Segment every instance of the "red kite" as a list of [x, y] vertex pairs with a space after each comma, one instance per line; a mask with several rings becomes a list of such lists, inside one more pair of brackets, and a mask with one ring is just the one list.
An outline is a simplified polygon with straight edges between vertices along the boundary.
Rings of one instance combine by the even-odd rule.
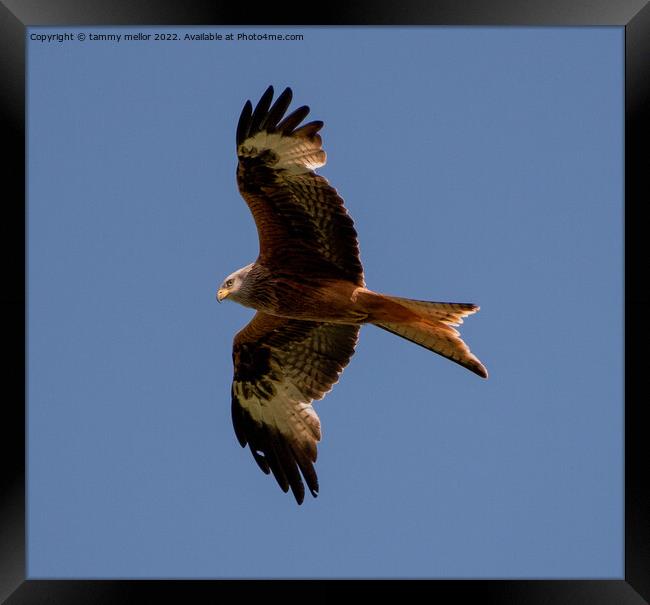
[[229, 275], [218, 289], [217, 300], [230, 299], [257, 311], [251, 322], [235, 336], [233, 346], [232, 418], [236, 435], [243, 448], [248, 444], [256, 462], [265, 474], [271, 472], [285, 493], [290, 487], [299, 505], [304, 500], [303, 476], [312, 495], [317, 496], [318, 482], [314, 466], [321, 432], [319, 419], [312, 406], [313, 400], [321, 399], [334, 385], [353, 354], [361, 324], [370, 323], [431, 350], [486, 378], [487, 370], [471, 352], [454, 328], [463, 318], [480, 310], [473, 304], [420, 301], [380, 294], [366, 289], [355, 228], [336, 189], [313, 170], [327, 163], [319, 133], [324, 122], [314, 121], [301, 125], [310, 110], [304, 105], [284, 117], [293, 96], [287, 87], [272, 105], [273, 87], [267, 88], [254, 110], [250, 101], [245, 104], [236, 130], [238, 187], [254, 217], [259, 237], [259, 256], [255, 262]]

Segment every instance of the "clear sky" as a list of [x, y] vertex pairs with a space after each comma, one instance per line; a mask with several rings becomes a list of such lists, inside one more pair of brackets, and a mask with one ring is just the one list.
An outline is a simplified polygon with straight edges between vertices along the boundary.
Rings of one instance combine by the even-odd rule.
[[[33, 28], [30, 34], [178, 32], [180, 41], [28, 41], [28, 406], [28, 572], [30, 577], [264, 577], [623, 578], [623, 28], [236, 28], [219, 29]], [[369, 325], [363, 328], [355, 356], [331, 393], [315, 406], [324, 428], [317, 466], [322, 493], [298, 507], [236, 442], [230, 418], [231, 342], [253, 312], [233, 304], [216, 304], [215, 291], [225, 275], [257, 258], [257, 236], [251, 215], [235, 188], [235, 126], [245, 100], [257, 101], [268, 84], [294, 89], [294, 105], [311, 105], [311, 119], [324, 119], [323, 139], [329, 162], [320, 171], [340, 192], [356, 224], [369, 288], [418, 299], [477, 303], [482, 309], [461, 326], [464, 338], [491, 373], [487, 381], [437, 355]], [[303, 41], [184, 41], [184, 33], [303, 33]]]

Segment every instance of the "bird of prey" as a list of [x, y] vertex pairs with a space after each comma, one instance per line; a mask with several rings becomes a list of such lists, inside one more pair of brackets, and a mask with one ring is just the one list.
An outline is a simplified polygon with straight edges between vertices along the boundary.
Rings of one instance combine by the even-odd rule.
[[233, 339], [232, 418], [235, 434], [242, 447], [248, 445], [257, 464], [264, 473], [272, 473], [284, 492], [290, 489], [299, 505], [304, 501], [304, 479], [313, 497], [318, 494], [318, 479], [314, 468], [321, 432], [320, 421], [311, 403], [328, 393], [353, 355], [361, 324], [372, 324], [433, 351], [487, 379], [487, 372], [453, 328], [480, 308], [473, 304], [421, 301], [376, 293], [366, 288], [356, 231], [338, 191], [313, 170], [327, 163], [320, 135], [322, 120], [302, 124], [310, 109], [303, 105], [285, 117], [293, 95], [288, 87], [273, 101], [273, 88], [269, 85], [254, 109], [250, 101], [245, 102], [236, 130], [237, 186], [253, 215], [259, 238], [259, 254], [256, 261], [229, 275], [218, 288], [217, 297], [219, 303], [226, 298], [257, 311], [253, 318]]

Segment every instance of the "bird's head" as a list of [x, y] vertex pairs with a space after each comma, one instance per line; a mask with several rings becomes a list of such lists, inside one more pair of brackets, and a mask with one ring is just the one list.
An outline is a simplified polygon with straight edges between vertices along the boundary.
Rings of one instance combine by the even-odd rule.
[[238, 270], [226, 277], [218, 289], [216, 297], [218, 302], [220, 302], [226, 298], [229, 298], [234, 301], [240, 302], [241, 290], [247, 276], [254, 264], [251, 264]]

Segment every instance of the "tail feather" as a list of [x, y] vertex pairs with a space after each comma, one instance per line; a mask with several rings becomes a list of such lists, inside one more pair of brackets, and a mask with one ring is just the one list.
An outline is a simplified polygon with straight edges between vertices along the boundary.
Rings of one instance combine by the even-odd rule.
[[452, 327], [462, 323], [462, 318], [478, 311], [479, 307], [471, 304], [455, 303], [445, 303], [410, 300], [391, 296], [387, 298], [402, 305], [412, 312], [413, 317], [405, 321], [393, 322], [384, 320], [373, 322], [377, 326], [445, 357], [457, 363], [484, 378], [488, 378], [488, 372], [478, 358], [472, 354], [469, 348], [460, 337], [459, 332]]
[[388, 298], [399, 303], [408, 309], [416, 313], [424, 318], [431, 319], [442, 322], [449, 325], [456, 326], [463, 323], [463, 318], [479, 311], [480, 307], [470, 303], [455, 303], [424, 301], [390, 296]]

